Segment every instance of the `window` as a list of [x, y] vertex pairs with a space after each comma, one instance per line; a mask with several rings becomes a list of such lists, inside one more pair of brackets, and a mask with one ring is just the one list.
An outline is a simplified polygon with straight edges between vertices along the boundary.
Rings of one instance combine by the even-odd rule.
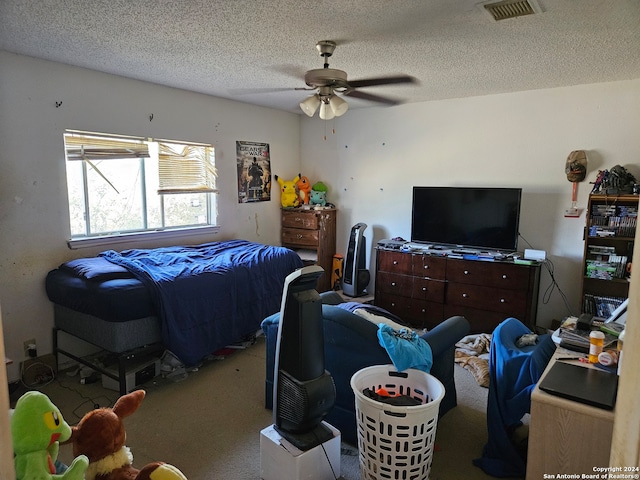
[[217, 219], [215, 158], [213, 145], [147, 139], [88, 132], [68, 131], [64, 134], [65, 144], [71, 241], [92, 238], [116, 237], [125, 235], [216, 226]]

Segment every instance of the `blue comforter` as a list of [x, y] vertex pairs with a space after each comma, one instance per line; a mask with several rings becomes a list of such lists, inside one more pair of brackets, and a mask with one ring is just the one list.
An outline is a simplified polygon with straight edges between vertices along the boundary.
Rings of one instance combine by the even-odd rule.
[[206, 356], [227, 345], [238, 341], [248, 334], [258, 330], [263, 319], [279, 310], [285, 277], [303, 264], [296, 253], [283, 247], [269, 246], [242, 240], [232, 240], [192, 246], [176, 246], [152, 249], [133, 249], [120, 252], [109, 250], [99, 254], [111, 262], [125, 267], [149, 289], [162, 323], [163, 340], [166, 347], [188, 366], [196, 365]]

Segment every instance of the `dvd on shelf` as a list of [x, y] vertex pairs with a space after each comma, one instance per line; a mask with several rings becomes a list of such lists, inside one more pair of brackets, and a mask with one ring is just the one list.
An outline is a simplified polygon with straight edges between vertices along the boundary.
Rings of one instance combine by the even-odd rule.
[[601, 318], [608, 318], [614, 310], [622, 304], [626, 298], [585, 294], [583, 308], [584, 313], [588, 313]]

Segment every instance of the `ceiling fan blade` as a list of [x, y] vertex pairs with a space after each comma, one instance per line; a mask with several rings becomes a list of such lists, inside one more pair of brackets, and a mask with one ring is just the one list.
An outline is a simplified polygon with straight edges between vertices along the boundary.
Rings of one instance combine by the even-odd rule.
[[343, 93], [346, 96], [382, 103], [389, 105], [399, 105], [400, 101], [385, 97], [377, 96], [379, 95], [374, 95], [357, 90], [351, 90], [353, 91]]
[[348, 80], [349, 85], [353, 88], [359, 88], [364, 87], [397, 84], [417, 83], [417, 81], [414, 77], [406, 75], [398, 75], [400, 76], [381, 77], [364, 79], [356, 80]]

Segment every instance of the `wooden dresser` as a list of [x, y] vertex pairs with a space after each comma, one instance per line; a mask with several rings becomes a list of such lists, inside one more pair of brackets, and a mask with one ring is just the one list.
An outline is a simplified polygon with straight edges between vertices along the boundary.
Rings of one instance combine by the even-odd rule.
[[326, 271], [319, 279], [317, 288], [320, 293], [331, 289], [330, 282], [333, 259], [336, 249], [336, 208], [318, 210], [310, 209], [282, 209], [281, 222], [281, 245], [300, 252], [301, 256], [308, 263], [314, 263], [322, 267]]
[[540, 269], [540, 265], [522, 265], [504, 261], [468, 260], [428, 254], [385, 249], [378, 246], [377, 253], [375, 292], [375, 304], [396, 314], [418, 328], [432, 328], [445, 319], [455, 315], [462, 315], [471, 323], [471, 333], [491, 333], [498, 324], [510, 316], [516, 318], [535, 331]]

